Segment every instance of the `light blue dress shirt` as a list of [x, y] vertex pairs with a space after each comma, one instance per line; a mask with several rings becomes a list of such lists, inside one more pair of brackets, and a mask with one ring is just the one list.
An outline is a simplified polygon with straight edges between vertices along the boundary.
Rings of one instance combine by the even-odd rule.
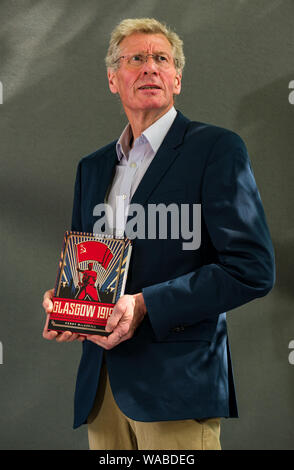
[[110, 190], [106, 201], [110, 208], [106, 208], [106, 214], [109, 226], [110, 233], [118, 237], [123, 236], [128, 213], [128, 209], [131, 199], [144, 175], [147, 169], [151, 163], [174, 120], [177, 113], [173, 106], [169, 111], [144, 131], [134, 142], [131, 149], [130, 142], [132, 138], [132, 132], [130, 124], [127, 125], [121, 135], [116, 145], [116, 150], [119, 162], [116, 166], [115, 173]]

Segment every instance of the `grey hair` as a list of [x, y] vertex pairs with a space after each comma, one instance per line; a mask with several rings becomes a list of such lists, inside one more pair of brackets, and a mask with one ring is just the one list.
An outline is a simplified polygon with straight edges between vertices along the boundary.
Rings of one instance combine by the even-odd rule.
[[178, 72], [182, 72], [185, 64], [185, 58], [183, 50], [183, 42], [177, 34], [164, 24], [153, 18], [135, 18], [133, 19], [126, 19], [120, 22], [111, 33], [109, 45], [105, 61], [107, 69], [117, 69], [119, 65], [116, 62], [121, 53], [119, 45], [124, 38], [134, 33], [157, 34], [162, 34], [167, 38], [171, 45], [173, 54], [174, 63]]

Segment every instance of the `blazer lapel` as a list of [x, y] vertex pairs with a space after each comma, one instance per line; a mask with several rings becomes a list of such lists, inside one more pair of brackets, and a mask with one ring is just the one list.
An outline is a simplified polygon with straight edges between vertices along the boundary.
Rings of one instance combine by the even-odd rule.
[[[179, 111], [172, 125], [158, 151], [147, 170], [142, 179], [132, 198], [131, 203], [135, 203], [144, 205], [152, 193], [159, 184], [170, 166], [180, 153], [180, 147], [189, 124], [190, 120], [185, 117]], [[92, 202], [94, 206], [100, 203], [104, 203], [111, 185], [115, 172], [115, 168], [118, 163], [116, 148], [116, 141], [109, 145], [109, 147], [101, 157], [104, 163], [99, 164], [99, 174], [97, 174], [97, 184], [93, 196]]]
[[172, 125], [153, 160], [148, 168], [141, 181], [132, 198], [131, 203], [135, 203], [144, 205], [154, 190], [160, 183], [161, 180], [168, 169], [180, 152], [179, 146], [181, 145], [190, 120], [185, 117], [179, 111]]
[[118, 163], [118, 160], [116, 150], [116, 141], [111, 146], [106, 152], [103, 157], [103, 165], [99, 166], [99, 177], [97, 180], [97, 194], [96, 198], [99, 203], [104, 203], [115, 173], [115, 168]]

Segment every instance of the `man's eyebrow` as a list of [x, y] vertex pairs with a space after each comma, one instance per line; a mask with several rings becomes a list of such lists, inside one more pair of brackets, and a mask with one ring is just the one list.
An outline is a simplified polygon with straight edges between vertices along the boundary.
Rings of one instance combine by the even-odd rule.
[[[142, 54], [146, 55], [144, 54], [149, 54], [148, 52], [144, 51], [138, 51], [134, 52], [128, 52], [125, 54], [130, 55]], [[151, 54], [158, 55], [162, 55], [162, 54], [170, 56], [170, 54], [168, 52], [164, 51], [155, 51]]]
[[157, 51], [159, 52], [155, 52], [154, 54], [161, 55], [169, 55], [167, 56], [171, 55], [167, 52], [165, 51]]

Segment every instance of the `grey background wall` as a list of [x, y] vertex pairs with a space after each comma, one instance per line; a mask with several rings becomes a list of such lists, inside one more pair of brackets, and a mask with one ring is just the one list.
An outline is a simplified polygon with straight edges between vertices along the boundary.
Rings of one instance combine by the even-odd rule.
[[182, 94], [177, 100], [177, 107], [191, 119], [208, 122], [232, 129], [241, 135], [247, 144], [276, 250], [277, 272], [276, 286], [268, 296], [228, 313], [228, 321], [240, 415], [238, 420], [223, 420], [222, 445], [224, 449], [294, 449], [294, 367], [291, 363], [289, 344], [294, 337], [293, 304], [294, 294], [292, 268], [294, 259], [293, 182], [293, 130], [294, 110], [289, 85], [294, 78], [293, 57], [294, 35], [294, 0], [181, 0], [91, 0], [0, 1], [0, 80], [3, 85], [3, 102], [0, 106], [1, 305], [0, 328], [0, 449], [87, 449], [87, 427], [72, 431], [73, 392], [81, 345], [45, 342], [41, 335], [44, 319], [41, 303], [43, 292], [54, 285], [63, 232], [70, 226], [74, 176], [79, 159], [119, 136], [126, 122], [119, 103], [108, 90], [104, 60], [110, 32], [120, 20], [127, 17], [152, 16], [173, 26], [184, 40], [187, 63], [184, 73]]

